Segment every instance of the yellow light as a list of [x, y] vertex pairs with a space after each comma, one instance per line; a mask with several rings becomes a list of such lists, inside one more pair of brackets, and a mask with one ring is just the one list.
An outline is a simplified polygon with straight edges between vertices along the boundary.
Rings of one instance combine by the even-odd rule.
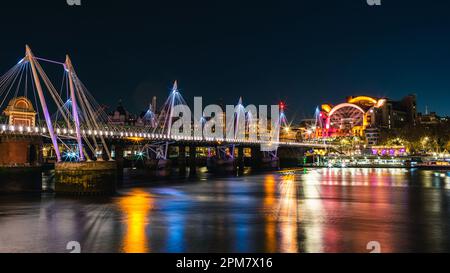
[[149, 213], [153, 207], [153, 197], [148, 193], [140, 189], [136, 189], [131, 192], [129, 196], [122, 198], [118, 201], [118, 205], [123, 214], [124, 221], [126, 225], [126, 232], [123, 244], [123, 251], [127, 253], [142, 253], [149, 252], [148, 242], [147, 241], [146, 226], [149, 221]]
[[386, 100], [387, 99], [382, 99], [378, 100], [378, 101], [375, 106], [376, 108], [380, 108], [381, 107], [385, 104]]
[[321, 106], [322, 110], [328, 113], [332, 110], [332, 106], [328, 104], [324, 104], [322, 105]]
[[140, 137], [129, 137], [125, 139], [133, 141], [135, 142], [139, 142], [144, 140], [144, 138]]
[[348, 99], [348, 103], [352, 103], [353, 104], [363, 101], [368, 101], [373, 104], [374, 104], [374, 105], [378, 103], [378, 101], [374, 98], [366, 96], [360, 96], [353, 98], [349, 100]]

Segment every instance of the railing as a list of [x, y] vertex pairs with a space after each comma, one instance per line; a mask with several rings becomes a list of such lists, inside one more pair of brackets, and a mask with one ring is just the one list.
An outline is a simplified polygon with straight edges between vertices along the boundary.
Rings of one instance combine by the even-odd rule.
[[[217, 138], [189, 136], [180, 136], [174, 135], [170, 136], [163, 134], [158, 134], [139, 131], [120, 131], [119, 128], [115, 128], [115, 131], [111, 130], [98, 130], [82, 129], [81, 134], [86, 137], [101, 137], [122, 139], [139, 138], [135, 140], [175, 141], [190, 142], [226, 143], [233, 144], [265, 145], [290, 146], [294, 147], [298, 146], [313, 147], [331, 147], [332, 145], [310, 141], [306, 142], [284, 141], [269, 141], [245, 139], [237, 139]], [[6, 125], [0, 125], [0, 134], [29, 135], [47, 135], [48, 131], [46, 127], [38, 127], [22, 126]], [[58, 137], [74, 138], [76, 137], [76, 133], [74, 129], [62, 128], [56, 128], [55, 132]]]

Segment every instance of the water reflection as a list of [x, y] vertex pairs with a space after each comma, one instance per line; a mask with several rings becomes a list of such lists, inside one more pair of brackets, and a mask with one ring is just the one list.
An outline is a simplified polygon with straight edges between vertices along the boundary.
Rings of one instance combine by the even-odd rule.
[[323, 202], [320, 198], [319, 189], [318, 191], [317, 185], [320, 181], [320, 176], [315, 172], [310, 172], [305, 175], [309, 175], [310, 179], [304, 178], [300, 179], [301, 183], [303, 184], [299, 210], [302, 215], [301, 220], [304, 227], [304, 235], [305, 239], [303, 252], [323, 252], [323, 222], [325, 217], [323, 207]]
[[128, 195], [123, 197], [118, 200], [117, 204], [123, 215], [122, 221], [125, 223], [125, 234], [123, 238], [123, 246], [122, 251], [128, 253], [144, 253], [150, 251], [146, 232], [146, 228], [150, 221], [150, 212], [153, 207], [154, 202], [152, 196], [148, 193], [140, 189], [133, 189]]
[[277, 248], [276, 233], [276, 219], [274, 219], [274, 208], [276, 201], [276, 183], [274, 175], [266, 175], [264, 182], [264, 196], [263, 205], [266, 212], [265, 220], [266, 222], [265, 230], [266, 242], [265, 247], [265, 251], [271, 253], [276, 252]]
[[281, 176], [281, 181], [279, 187], [279, 191], [280, 195], [279, 200], [279, 205], [277, 211], [277, 217], [280, 222], [280, 235], [281, 239], [280, 246], [280, 252], [294, 253], [298, 251], [297, 224], [298, 226], [298, 206], [297, 185], [295, 179], [295, 175], [291, 174]]
[[383, 252], [450, 252], [450, 197], [448, 172], [396, 169], [302, 169], [302, 170], [238, 177], [210, 178], [200, 181], [173, 181], [140, 188], [122, 189], [117, 197], [83, 199], [59, 197], [48, 195], [36, 197], [0, 197], [0, 252], [14, 251], [19, 252], [64, 252], [67, 241], [76, 240], [81, 243], [83, 252], [292, 252], [367, 252], [366, 246], [369, 241], [380, 241]]
[[[310, 252], [348, 252], [353, 251], [364, 252], [366, 243], [370, 241], [379, 241], [382, 245], [382, 252], [409, 251], [414, 248], [421, 252], [425, 249], [448, 249], [448, 226], [444, 229], [439, 225], [429, 223], [439, 221], [434, 214], [445, 214], [448, 218], [448, 192], [442, 193], [440, 189], [448, 189], [448, 184], [445, 175], [433, 173], [432, 171], [424, 171], [401, 169], [312, 169], [301, 177], [304, 195], [300, 210], [304, 217], [310, 220], [313, 224], [302, 224], [305, 234], [305, 251]], [[435, 189], [439, 191], [424, 191], [424, 188]]]

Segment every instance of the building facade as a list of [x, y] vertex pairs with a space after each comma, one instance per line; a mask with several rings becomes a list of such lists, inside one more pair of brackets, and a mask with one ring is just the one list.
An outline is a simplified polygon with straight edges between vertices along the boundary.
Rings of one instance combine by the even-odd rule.
[[387, 98], [379, 98], [367, 96], [348, 96], [344, 102], [336, 105], [328, 104], [322, 104], [316, 126], [316, 137], [352, 137], [356, 136], [365, 138], [368, 145], [375, 145], [379, 142], [380, 134], [380, 130], [387, 129], [397, 129], [402, 128], [406, 125], [415, 125], [417, 118], [417, 104], [415, 95], [409, 95], [397, 101]]

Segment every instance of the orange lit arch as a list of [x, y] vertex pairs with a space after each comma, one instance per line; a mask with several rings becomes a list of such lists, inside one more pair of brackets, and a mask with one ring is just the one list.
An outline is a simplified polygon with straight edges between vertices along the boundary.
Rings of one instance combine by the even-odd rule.
[[351, 108], [356, 110], [356, 113], [359, 112], [361, 113], [361, 117], [362, 119], [360, 125], [354, 124], [356, 126], [353, 126], [352, 131], [356, 128], [361, 128], [357, 130], [359, 135], [362, 135], [363, 131], [367, 126], [367, 116], [365, 111], [359, 106], [354, 104], [348, 103], [341, 103], [333, 108], [329, 113], [327, 119], [326, 123], [326, 127], [328, 130], [332, 124], [333, 126], [332, 120], [335, 113], [344, 108]]
[[359, 96], [352, 98], [348, 100], [348, 103], [354, 104], [357, 103], [364, 101], [370, 102], [371, 104], [376, 105], [378, 102], [378, 100], [374, 98], [366, 96]]
[[345, 107], [352, 107], [358, 110], [364, 114], [365, 114], [365, 111], [360, 107], [354, 104], [348, 103], [342, 103], [332, 108], [328, 115], [330, 117], [337, 111]]

